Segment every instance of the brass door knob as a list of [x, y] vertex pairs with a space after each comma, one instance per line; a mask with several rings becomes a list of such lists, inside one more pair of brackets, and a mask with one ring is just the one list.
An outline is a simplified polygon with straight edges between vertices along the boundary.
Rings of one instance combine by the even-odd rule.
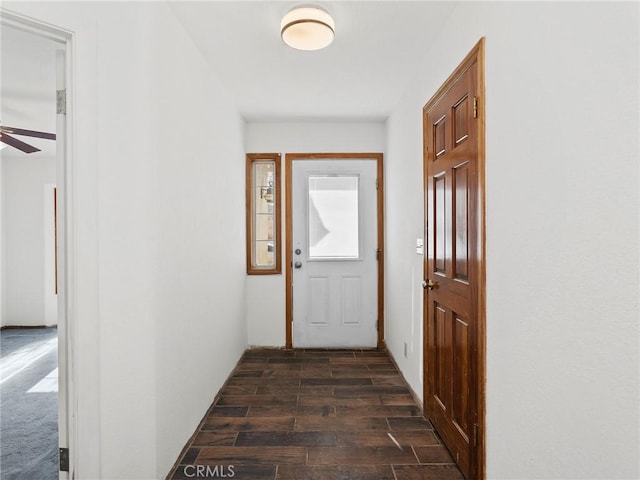
[[423, 280], [423, 284], [422, 284], [424, 289], [428, 289], [431, 290], [439, 288], [440, 285], [439, 282], [435, 281], [435, 282], [429, 279], [425, 280]]

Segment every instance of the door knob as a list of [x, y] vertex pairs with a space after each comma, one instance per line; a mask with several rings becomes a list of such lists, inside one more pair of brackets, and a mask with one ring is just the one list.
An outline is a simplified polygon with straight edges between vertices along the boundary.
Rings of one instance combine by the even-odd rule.
[[300, 262], [295, 262], [294, 265], [295, 268], [298, 269], [302, 267], [302, 263]]
[[435, 282], [429, 279], [425, 280], [424, 279], [422, 285], [424, 289], [428, 289], [431, 290], [439, 288], [440, 285], [439, 282], [435, 281]]

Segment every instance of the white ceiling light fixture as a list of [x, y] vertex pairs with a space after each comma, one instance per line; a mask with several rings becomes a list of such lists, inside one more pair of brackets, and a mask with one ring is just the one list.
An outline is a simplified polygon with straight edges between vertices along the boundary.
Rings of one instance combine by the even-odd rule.
[[332, 17], [325, 11], [316, 7], [298, 7], [289, 11], [283, 18], [281, 24], [281, 35], [284, 42], [289, 46], [295, 49], [309, 51], [318, 50], [326, 47], [334, 41], [335, 33], [335, 25]]

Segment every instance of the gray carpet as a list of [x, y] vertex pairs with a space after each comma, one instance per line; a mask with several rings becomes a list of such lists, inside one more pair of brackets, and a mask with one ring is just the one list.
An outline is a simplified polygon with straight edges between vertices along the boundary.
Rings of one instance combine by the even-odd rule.
[[57, 381], [51, 374], [57, 366], [57, 328], [47, 328], [45, 329], [8, 329], [0, 332], [0, 401], [0, 477], [4, 480], [58, 480], [58, 428], [57, 391], [52, 391]]

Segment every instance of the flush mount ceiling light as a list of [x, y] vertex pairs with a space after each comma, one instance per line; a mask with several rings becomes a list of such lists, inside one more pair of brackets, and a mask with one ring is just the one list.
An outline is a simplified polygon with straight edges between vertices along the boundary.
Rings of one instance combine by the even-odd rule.
[[281, 35], [284, 42], [291, 47], [296, 49], [309, 51], [323, 49], [333, 42], [335, 34], [335, 27], [333, 19], [326, 11], [316, 7], [299, 7], [291, 10], [283, 17], [281, 24]]

